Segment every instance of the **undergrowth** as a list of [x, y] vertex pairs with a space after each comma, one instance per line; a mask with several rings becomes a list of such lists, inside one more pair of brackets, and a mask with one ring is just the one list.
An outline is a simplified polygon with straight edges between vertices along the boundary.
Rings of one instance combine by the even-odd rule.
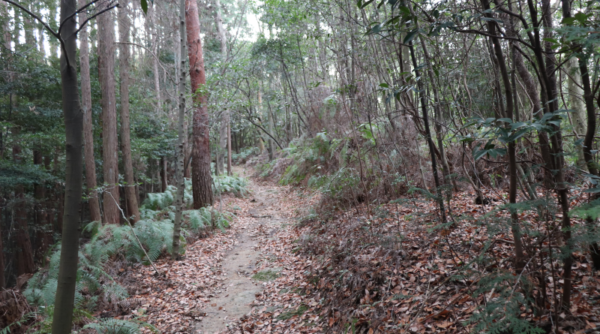
[[245, 163], [248, 159], [259, 152], [259, 149], [256, 147], [249, 147], [239, 152], [241, 153], [232, 153], [232, 162], [236, 164], [241, 164]]
[[[157, 260], [162, 255], [172, 253], [175, 187], [170, 185], [166, 192], [149, 194], [140, 209], [140, 220], [132, 226], [111, 224], [103, 225], [99, 222], [91, 222], [83, 228], [83, 233], [91, 239], [80, 248], [75, 299], [75, 324], [82, 327], [95, 330], [99, 333], [137, 333], [142, 323], [111, 319], [90, 323], [94, 320], [92, 312], [117, 304], [128, 296], [126, 289], [114, 279], [114, 273], [106, 271], [111, 260], [124, 261], [128, 263], [141, 263], [146, 265]], [[23, 293], [30, 305], [37, 307], [36, 315], [43, 320], [35, 325], [35, 333], [50, 333], [57, 282], [61, 245], [56, 244], [46, 270], [41, 270], [30, 279]], [[183, 215], [181, 245], [181, 253], [185, 253], [186, 239], [209, 229], [217, 228], [223, 230], [228, 227], [233, 214], [216, 211], [212, 208], [202, 208], [198, 210], [184, 210]], [[215, 193], [230, 193], [240, 197], [247, 193], [247, 180], [236, 176], [214, 176]], [[186, 187], [184, 195], [185, 207], [190, 208], [193, 201], [190, 181], [186, 179]]]
[[[390, 155], [380, 156], [377, 150], [377, 145], [370, 132], [361, 133], [361, 137], [355, 138], [346, 137], [334, 138], [325, 132], [320, 132], [315, 137], [293, 140], [285, 150], [285, 158], [291, 162], [279, 179], [279, 183], [283, 185], [303, 185], [319, 191], [323, 195], [321, 202], [316, 209], [320, 215], [330, 215], [336, 211], [350, 208], [367, 201], [383, 201], [399, 197], [407, 192], [414, 184], [411, 180], [398, 172], [400, 166], [409, 162], [394, 150]], [[261, 176], [268, 176], [276, 163], [271, 162], [260, 167]]]

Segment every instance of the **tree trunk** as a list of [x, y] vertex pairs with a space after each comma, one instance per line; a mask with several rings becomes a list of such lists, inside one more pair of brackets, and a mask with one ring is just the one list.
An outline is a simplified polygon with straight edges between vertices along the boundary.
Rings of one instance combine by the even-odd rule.
[[[220, 171], [222, 168], [224, 155], [224, 151], [229, 152], [228, 146], [229, 138], [230, 111], [226, 109], [222, 112], [221, 119], [221, 123], [219, 135], [219, 145], [217, 159], [217, 166]], [[227, 43], [226, 32], [223, 25], [221, 14], [221, 5], [219, 0], [215, 0], [216, 14], [215, 21], [216, 19], [217, 30], [219, 37], [221, 49], [221, 60], [223, 64], [222, 66], [224, 69], [228, 57], [227, 50]], [[231, 166], [230, 166], [229, 158], [227, 164], [228, 175], [230, 175]]]
[[213, 201], [212, 187], [211, 184], [209, 129], [207, 106], [207, 95], [204, 91], [206, 81], [204, 65], [202, 45], [200, 35], [199, 18], [197, 4], [195, 0], [186, 0], [186, 30], [187, 35], [191, 85], [194, 105], [193, 124], [192, 180], [192, 184], [194, 203], [195, 209], [212, 205]]
[[117, 131], [115, 86], [114, 69], [115, 65], [114, 56], [114, 14], [110, 11], [99, 16], [97, 20], [98, 28], [98, 43], [100, 83], [102, 95], [101, 103], [102, 105], [102, 111], [103, 131], [102, 135], [103, 143], [103, 167], [104, 181], [106, 188], [103, 195], [104, 217], [105, 224], [120, 224], [119, 206], [118, 169], [118, 152]]
[[[594, 159], [593, 150], [594, 137], [596, 132], [596, 117], [594, 103], [594, 95], [591, 85], [589, 71], [587, 65], [588, 57], [580, 57], [578, 63], [581, 76], [580, 78], [583, 85], [583, 95], [587, 119], [587, 128], [583, 144], [583, 154], [588, 171], [595, 176], [600, 176], [600, 172]], [[597, 242], [594, 241], [589, 243], [589, 249], [594, 269], [600, 270], [600, 248]], [[597, 235], [594, 230], [597, 229], [596, 221], [590, 217], [586, 217], [587, 227], [590, 231], [590, 235]], [[563, 16], [566, 18], [571, 17], [570, 3], [563, 0]], [[596, 193], [591, 198], [595, 200], [600, 198], [600, 194]], [[569, 86], [569, 92], [571, 96], [571, 86]], [[575, 111], [579, 114], [579, 109]]]
[[151, 23], [152, 27], [147, 27], [152, 31], [151, 35], [152, 45], [152, 54], [153, 74], [154, 84], [157, 102], [157, 110], [162, 110], [162, 98], [160, 88], [160, 79], [158, 59], [158, 47], [159, 43], [158, 38], [158, 25], [156, 24], [157, 18], [157, 6], [153, 3], [151, 7], [148, 12], [147, 20]]
[[176, 179], [177, 190], [175, 218], [174, 221], [172, 254], [173, 259], [178, 259], [180, 255], [179, 247], [180, 239], [180, 231], [182, 215], [184, 203], [184, 196], [185, 184], [184, 180], [185, 158], [185, 147], [184, 143], [186, 138], [184, 122], [185, 114], [185, 82], [186, 78], [185, 65], [186, 42], [185, 23], [185, 0], [179, 0], [179, 69], [179, 75], [177, 79], [179, 98], [178, 121], [178, 149], [177, 156]]
[[125, 181], [125, 194], [128, 210], [128, 214], [132, 216], [132, 221], [136, 222], [140, 219], [140, 215], [135, 188], [134, 172], [132, 162], [130, 132], [129, 90], [130, 52], [130, 46], [124, 43], [129, 43], [130, 27], [131, 23], [128, 14], [127, 5], [128, 7], [128, 0], [119, 0], [118, 18], [120, 38], [119, 56], [120, 89], [121, 115], [121, 143], [123, 158]]
[[168, 186], [167, 171], [167, 161], [166, 157], [162, 156], [160, 160], [160, 172], [161, 184], [161, 188], [162, 192], [166, 192]]
[[[438, 170], [435, 155], [435, 146], [432, 139], [429, 124], [428, 116], [427, 99], [425, 95], [425, 89], [422, 80], [418, 80], [418, 85], [419, 95], [421, 103], [426, 140], [429, 146], [432, 165], [432, 169], [436, 188], [437, 202], [438, 202], [442, 224], [446, 224], [447, 220], [445, 210], [443, 197], [440, 186], [441, 186], [438, 174]], [[416, 78], [422, 78], [420, 73], [419, 73], [416, 56], [414, 50], [414, 46], [412, 41], [410, 41], [408, 46], [410, 50], [410, 54], [414, 69]]]
[[78, 83], [76, 67], [76, 17], [64, 20], [74, 13], [77, 7], [76, 0], [61, 0], [61, 21], [64, 21], [61, 35], [65, 43], [66, 54], [61, 55], [62, 104], [64, 115], [66, 137], [65, 204], [60, 262], [54, 312], [53, 316], [52, 329], [52, 334], [71, 334], [76, 284], [80, 228], [81, 230], [80, 211], [82, 192], [82, 183], [83, 161], [82, 148], [83, 116], [79, 104]]
[[[81, 87], [81, 93], [82, 99], [81, 104], [84, 117], [84, 139], [85, 161], [85, 171], [87, 190], [89, 192], [88, 199], [91, 221], [101, 221], [101, 215], [97, 189], [96, 168], [95, 164], [94, 151], [93, 125], [91, 87], [89, 57], [88, 30], [86, 26], [79, 32], [80, 40], [80, 65]], [[86, 11], [82, 11], [79, 18], [81, 22], [87, 19], [87, 15]], [[88, 0], [79, 0], [79, 7], [83, 6], [87, 4]]]
[[[577, 138], [584, 137], [586, 132], [585, 127], [585, 107], [583, 97], [583, 92], [580, 86], [582, 85], [577, 58], [571, 58], [567, 64], [568, 97], [570, 107], [574, 112], [571, 114], [573, 119], [573, 130]], [[583, 151], [583, 145], [576, 148], [577, 154], [577, 164], [580, 168], [584, 168], [586, 164]]]
[[[505, 116], [512, 121], [513, 117], [514, 104], [513, 94], [505, 61], [498, 37], [490, 37], [493, 45], [493, 49], [497, 64], [499, 68], [503, 83], [506, 97], [506, 105]], [[513, 207], [510, 207], [511, 217], [511, 228], [513, 236], [515, 248], [515, 258], [514, 263], [517, 272], [520, 272], [523, 268], [524, 255], [517, 210]], [[509, 177], [510, 181], [509, 190], [509, 203], [513, 206], [516, 204], [517, 192], [517, 185], [516, 148], [515, 141], [508, 142], [509, 172]], [[492, 36], [496, 36], [496, 22], [488, 19], [487, 24], [488, 31]], [[490, 6], [488, 0], [481, 0], [484, 10], [489, 10]], [[491, 13], [487, 15], [491, 20]], [[500, 100], [502, 100], [500, 91], [498, 93], [500, 96]]]

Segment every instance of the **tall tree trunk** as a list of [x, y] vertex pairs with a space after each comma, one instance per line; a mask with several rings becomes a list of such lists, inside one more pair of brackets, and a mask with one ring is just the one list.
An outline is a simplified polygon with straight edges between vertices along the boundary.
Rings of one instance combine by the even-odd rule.
[[[88, 30], [87, 25], [79, 32], [80, 40], [80, 65], [81, 87], [81, 95], [82, 99], [81, 104], [84, 117], [84, 141], [85, 163], [85, 171], [87, 190], [89, 192], [88, 199], [91, 221], [101, 221], [101, 216], [97, 188], [96, 170], [94, 154], [93, 122], [90, 71], [89, 58]], [[87, 17], [86, 11], [82, 11], [79, 18], [81, 22], [85, 21]], [[79, 7], [84, 6], [89, 1], [85, 0], [79, 0]]]
[[[517, 210], [513, 207], [516, 203], [517, 193], [517, 185], [516, 147], [515, 142], [511, 140], [508, 144], [509, 170], [509, 177], [510, 181], [509, 190], [509, 202], [511, 205], [510, 211], [511, 215], [511, 226], [515, 247], [515, 260], [514, 262], [517, 273], [523, 269], [524, 256]], [[513, 95], [507, 68], [499, 40], [497, 37], [490, 37], [492, 42], [493, 51], [499, 68], [503, 83], [506, 99], [506, 105], [505, 116], [512, 121], [513, 119], [514, 102]], [[488, 14], [489, 19], [487, 22], [487, 27], [489, 32], [492, 36], [496, 36], [496, 22], [491, 20], [492, 16]], [[488, 0], [481, 0], [484, 10], [490, 10], [490, 5]], [[500, 99], [502, 100], [500, 91]]]
[[193, 121], [193, 142], [192, 165], [192, 184], [194, 204], [195, 209], [212, 205], [213, 201], [211, 171], [210, 166], [211, 160], [210, 153], [209, 130], [207, 106], [207, 94], [204, 92], [206, 80], [200, 31], [199, 18], [197, 4], [195, 0], [186, 0], [186, 31], [188, 43], [188, 50], [190, 71], [191, 87], [193, 95], [194, 108]]
[[[436, 189], [437, 200], [440, 212], [440, 216], [442, 220], [442, 224], [447, 224], [447, 219], [445, 210], [443, 197], [440, 186], [441, 186], [438, 173], [437, 163], [435, 155], [435, 146], [432, 138], [429, 124], [427, 103], [427, 99], [425, 95], [425, 88], [422, 80], [418, 80], [418, 88], [422, 111], [426, 140], [429, 147], [432, 165], [432, 168]], [[413, 43], [411, 40], [408, 46], [410, 50], [410, 54], [416, 78], [422, 78], [418, 66]], [[412, 13], [412, 8], [409, 7], [411, 11]]]
[[153, 27], [149, 27], [151, 31], [152, 37], [152, 52], [154, 55], [152, 56], [153, 72], [153, 76], [156, 96], [157, 102], [157, 109], [158, 111], [162, 110], [162, 96], [160, 88], [160, 79], [158, 59], [158, 48], [159, 42], [158, 38], [157, 11], [158, 7], [154, 4], [153, 4], [148, 13], [149, 19]]
[[83, 161], [82, 148], [83, 114], [80, 108], [76, 64], [76, 17], [66, 19], [76, 11], [77, 5], [76, 0], [61, 0], [61, 22], [64, 21], [61, 35], [65, 43], [66, 54], [61, 56], [62, 104], [64, 115], [66, 138], [65, 203], [61, 252], [54, 312], [53, 316], [52, 329], [52, 334], [67, 334], [71, 332], [74, 305], [80, 232], [81, 225], [80, 216], [80, 209], [82, 194], [82, 183]]
[[160, 157], [160, 168], [161, 188], [162, 192], [166, 192], [168, 186], [167, 169], [167, 160], [165, 156]]
[[[590, 75], [587, 64], [588, 58], [584, 55], [580, 55], [578, 63], [581, 76], [581, 81], [583, 85], [583, 98], [585, 103], [585, 107], [587, 119], [587, 128], [583, 144], [583, 154], [588, 171], [593, 175], [600, 176], [600, 172], [594, 159], [593, 152], [594, 137], [596, 132], [596, 117], [594, 103], [594, 95], [590, 80]], [[595, 269], [600, 270], [600, 248], [597, 242], [593, 241], [589, 246], [590, 255]], [[563, 17], [567, 18], [571, 17], [570, 1], [562, 0]], [[594, 230], [598, 228], [595, 220], [587, 216], [587, 226], [590, 231], [590, 235], [597, 235]], [[595, 200], [600, 198], [600, 194], [596, 193], [591, 197]], [[576, 109], [576, 113], [580, 112]], [[571, 90], [568, 92], [571, 94]]]
[[179, 97], [178, 120], [178, 149], [177, 156], [176, 179], [177, 190], [175, 218], [174, 220], [172, 256], [175, 259], [179, 258], [180, 231], [182, 215], [184, 203], [184, 196], [185, 184], [184, 180], [185, 158], [185, 141], [186, 137], [184, 121], [185, 115], [185, 83], [186, 79], [185, 64], [186, 44], [185, 21], [185, 0], [179, 0], [179, 50], [178, 65], [179, 75], [177, 79]]
[[[537, 5], [533, 0], [528, 0], [527, 4], [533, 27], [533, 49], [541, 80], [541, 101], [545, 113], [553, 113], [558, 109], [557, 86], [555, 72], [555, 57], [550, 40], [553, 34], [550, 0], [541, 0], [542, 18], [543, 29], [539, 26], [540, 22]], [[571, 278], [573, 259], [571, 252], [574, 246], [571, 234], [571, 225], [569, 212], [570, 204], [568, 197], [569, 188], [564, 178], [564, 156], [560, 126], [554, 126], [550, 139], [551, 145], [550, 149], [551, 159], [547, 165], [553, 172], [553, 187], [556, 191], [559, 203], [561, 207], [562, 219], [561, 223], [562, 235], [565, 244], [563, 258], [563, 291], [561, 302], [562, 309], [569, 311], [572, 288], [572, 278]], [[540, 34], [541, 30], [544, 34], [543, 38], [547, 40], [543, 45]]]
[[[433, 91], [435, 107], [434, 106], [435, 113], [434, 111], [435, 116], [434, 127], [440, 153], [440, 159], [443, 167], [442, 172], [445, 179], [442, 183], [447, 184], [452, 184], [454, 189], [457, 191], [458, 187], [454, 179], [449, 179], [450, 173], [451, 173], [443, 144], [443, 137], [441, 119], [441, 102], [436, 84], [432, 65], [432, 61], [429, 55], [425, 41], [423, 37], [419, 36], [420, 41], [423, 49], [423, 54], [428, 64], [427, 69], [428, 75], [431, 82], [432, 91]], [[450, 200], [452, 192], [452, 188], [448, 188], [448, 201]]]
[[[221, 160], [223, 156], [222, 150], [226, 150], [227, 154], [227, 171], [228, 175], [231, 175], [231, 161], [230, 157], [231, 153], [230, 122], [230, 109], [223, 110], [221, 121], [220, 136], [220, 146], [221, 150], [219, 155], [219, 160]], [[220, 0], [215, 0], [216, 14], [216, 22], [221, 48], [221, 55], [223, 66], [226, 66], [228, 56], [227, 49], [227, 33], [223, 25]]]
[[121, 113], [121, 145], [123, 157], [125, 180], [125, 194], [129, 215], [133, 216], [131, 221], [136, 222], [140, 219], [140, 215], [136, 193], [133, 167], [131, 151], [130, 128], [129, 93], [130, 47], [128, 44], [130, 36], [130, 28], [131, 24], [128, 13], [128, 0], [119, 0], [118, 20], [119, 24], [120, 41], [119, 54], [120, 91]]
[[115, 65], [113, 45], [115, 40], [114, 25], [114, 14], [110, 11], [99, 16], [97, 20], [98, 28], [98, 43], [100, 83], [102, 95], [101, 103], [102, 105], [102, 111], [103, 131], [102, 135], [103, 143], [103, 167], [104, 181], [106, 188], [103, 195], [104, 217], [105, 224], [118, 224], [120, 221], [119, 209], [118, 164], [118, 150], [115, 86], [114, 69]]

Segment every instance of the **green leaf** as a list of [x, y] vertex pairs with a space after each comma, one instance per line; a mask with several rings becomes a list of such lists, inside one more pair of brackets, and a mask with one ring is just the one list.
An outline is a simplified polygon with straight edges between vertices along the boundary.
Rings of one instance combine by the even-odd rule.
[[586, 193], [600, 193], [600, 188], [590, 188], [592, 189], [587, 189], [582, 192]]
[[523, 122], [516, 122], [511, 125], [511, 130], [514, 130], [522, 127], [527, 125], [527, 123]]
[[524, 135], [530, 130], [526, 128], [524, 129], [522, 129], [516, 132], [510, 136], [506, 138], [502, 138], [504, 142], [509, 143], [514, 141], [520, 138]]
[[406, 44], [411, 42], [418, 33], [419, 32], [418, 29], [414, 29], [405, 36], [403, 43]]
[[404, 6], [399, 6], [399, 10], [404, 13], [404, 14], [409, 16], [411, 15], [410, 10], [408, 7]]
[[567, 18], [565, 18], [562, 20], [562, 24], [567, 25], [573, 25], [576, 20], [575, 18], [571, 17]]
[[585, 24], [587, 20], [588, 16], [584, 13], [580, 12], [576, 14], [575, 13], [574, 18], [582, 24]]
[[147, 14], [148, 9], [148, 5], [147, 0], [140, 0], [141, 2], [141, 7], [145, 15], [146, 14]]

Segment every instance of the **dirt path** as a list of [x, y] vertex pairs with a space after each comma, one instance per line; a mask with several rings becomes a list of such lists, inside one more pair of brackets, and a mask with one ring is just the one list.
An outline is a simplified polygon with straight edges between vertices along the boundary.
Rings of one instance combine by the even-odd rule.
[[[250, 194], [243, 198], [225, 196], [215, 205], [217, 209], [235, 214], [231, 227], [223, 231], [215, 230], [187, 246], [184, 258], [180, 261], [173, 261], [168, 257], [161, 258], [155, 263], [161, 275], [155, 275], [151, 267], [136, 264], [128, 270], [122, 269], [123, 276], [118, 279], [128, 289], [129, 297], [107, 315], [120, 319], [146, 322], [160, 333], [212, 334], [217, 332], [224, 333], [322, 333], [321, 327], [315, 324], [319, 317], [311, 310], [318, 305], [318, 301], [310, 300], [305, 290], [308, 285], [303, 273], [311, 261], [294, 252], [302, 231], [294, 227], [297, 217], [305, 214], [312, 205], [310, 195], [294, 188], [280, 186], [270, 182], [257, 181], [250, 178], [251, 171], [239, 167], [234, 170], [237, 175], [245, 176], [249, 181]], [[154, 332], [149, 328], [143, 328], [142, 333]]]
[[[251, 194], [247, 197], [250, 204], [249, 210], [237, 218], [238, 222], [232, 223], [232, 231], [235, 235], [234, 245], [222, 261], [221, 271], [226, 278], [222, 283], [224, 288], [214, 298], [210, 300], [208, 308], [201, 311], [206, 314], [201, 321], [196, 323], [195, 333], [200, 334], [217, 333], [228, 329], [228, 324], [239, 319], [250, 312], [255, 304], [256, 296], [261, 294], [263, 290], [263, 280], [268, 280], [270, 275], [274, 276], [281, 268], [274, 268], [257, 272], [258, 263], [262, 254], [258, 235], [265, 232], [272, 236], [280, 229], [282, 223], [289, 223], [289, 218], [283, 217], [277, 205], [281, 189], [271, 186], [261, 186], [250, 180], [250, 186]], [[247, 177], [246, 171], [240, 168], [235, 171]], [[245, 224], [236, 224], [245, 219]]]

